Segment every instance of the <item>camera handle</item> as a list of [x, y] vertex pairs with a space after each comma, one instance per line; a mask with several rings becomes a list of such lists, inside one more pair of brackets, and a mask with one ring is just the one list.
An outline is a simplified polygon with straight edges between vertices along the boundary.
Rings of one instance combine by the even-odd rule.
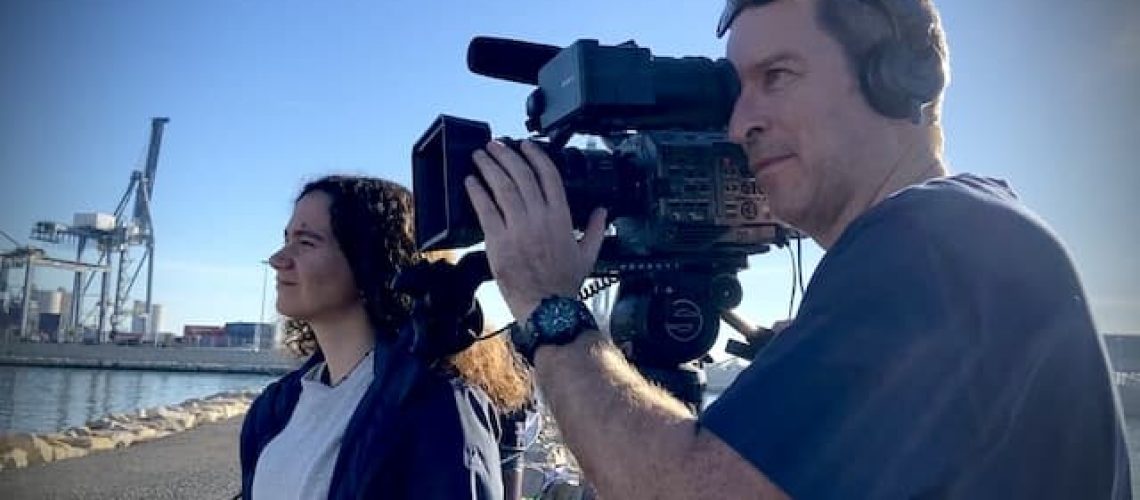
[[749, 361], [753, 360], [757, 353], [771, 341], [776, 334], [773, 330], [762, 327], [753, 327], [746, 321], [732, 310], [721, 311], [721, 319], [744, 337], [745, 342], [729, 339], [725, 347], [725, 352]]

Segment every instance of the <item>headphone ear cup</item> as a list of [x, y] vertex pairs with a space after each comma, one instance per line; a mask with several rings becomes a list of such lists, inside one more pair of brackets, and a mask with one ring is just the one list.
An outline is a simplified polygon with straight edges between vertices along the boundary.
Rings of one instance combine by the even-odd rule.
[[884, 116], [896, 119], [912, 118], [916, 106], [920, 107], [922, 103], [916, 103], [911, 91], [907, 86], [903, 75], [907, 70], [907, 54], [897, 43], [883, 42], [872, 48], [864, 58], [860, 73], [860, 82], [864, 95], [872, 108]]
[[921, 121], [923, 106], [934, 101], [942, 90], [945, 83], [945, 76], [940, 64], [940, 59], [933, 53], [919, 54], [898, 43], [889, 41], [878, 44], [870, 51], [864, 60], [860, 78], [864, 93], [872, 107], [884, 116], [897, 119], [910, 119], [917, 123]]
[[946, 82], [945, 71], [941, 65], [941, 57], [932, 49], [928, 49], [922, 53], [910, 53], [906, 60], [905, 70], [898, 73], [902, 87], [906, 89], [911, 97], [922, 105], [932, 102], [941, 94]]

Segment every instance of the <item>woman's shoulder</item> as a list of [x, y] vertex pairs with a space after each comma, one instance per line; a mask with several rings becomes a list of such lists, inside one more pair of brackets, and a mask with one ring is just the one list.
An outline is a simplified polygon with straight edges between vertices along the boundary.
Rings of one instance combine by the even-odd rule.
[[457, 375], [450, 373], [433, 371], [419, 386], [409, 401], [408, 416], [414, 424], [428, 420], [448, 419], [458, 424], [465, 435], [476, 436], [487, 434], [496, 438], [499, 434], [497, 414], [498, 410], [488, 395], [481, 389]]
[[[499, 436], [497, 408], [486, 392], [445, 364], [429, 363], [421, 360], [396, 341], [395, 345], [377, 344], [377, 377], [372, 383], [388, 387], [376, 387], [380, 392], [402, 394], [397, 396], [400, 418], [409, 428], [421, 428], [450, 429], [471, 437], [488, 436], [493, 440]], [[383, 402], [384, 398], [379, 398], [373, 402], [379, 406], [371, 410], [382, 412], [390, 410]]]

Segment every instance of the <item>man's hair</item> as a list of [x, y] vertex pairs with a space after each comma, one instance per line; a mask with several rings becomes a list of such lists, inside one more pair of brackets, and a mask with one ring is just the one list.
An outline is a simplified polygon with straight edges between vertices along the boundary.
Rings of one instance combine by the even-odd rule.
[[[882, 69], [888, 79], [919, 79], [924, 84], [934, 81], [933, 95], [925, 112], [929, 123], [937, 125], [939, 120], [942, 92], [948, 79], [948, 50], [940, 18], [932, 0], [818, 0], [817, 20], [822, 29], [831, 36], [842, 46], [853, 74], [861, 80], [874, 53], [881, 44], [897, 44], [906, 56], [900, 61], [892, 61]], [[765, 5], [777, 0], [728, 0], [718, 28], [718, 36], [722, 36], [741, 11], [749, 7]], [[870, 92], [881, 92], [885, 89], [864, 87], [863, 91], [869, 102], [875, 99]]]
[[[411, 298], [391, 288], [390, 284], [399, 270], [425, 259], [433, 260], [442, 256], [424, 255], [417, 251], [414, 240], [413, 199], [409, 190], [395, 182], [371, 177], [334, 175], [305, 184], [296, 201], [311, 193], [320, 192], [330, 197], [329, 216], [333, 235], [348, 264], [369, 321], [379, 341], [394, 340], [400, 327], [411, 318]], [[528, 376], [507, 344], [499, 339], [478, 342], [446, 362], [443, 366], [485, 391], [500, 408], [514, 408], [522, 405], [529, 396]], [[285, 323], [286, 343], [293, 350], [303, 355], [313, 354], [318, 348], [314, 332], [305, 321], [288, 318]]]

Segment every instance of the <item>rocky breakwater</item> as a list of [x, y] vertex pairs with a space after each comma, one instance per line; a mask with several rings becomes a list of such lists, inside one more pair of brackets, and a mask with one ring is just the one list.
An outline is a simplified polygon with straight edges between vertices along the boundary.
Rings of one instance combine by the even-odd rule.
[[[167, 436], [196, 427], [204, 423], [215, 422], [244, 415], [257, 394], [256, 390], [215, 394], [209, 397], [188, 400], [178, 404], [142, 410], [124, 414], [114, 414], [89, 422], [84, 426], [53, 433], [23, 433], [0, 435], [0, 470], [14, 469], [97, 453]], [[524, 454], [523, 495], [529, 499], [586, 500], [596, 497], [583, 480], [580, 468], [573, 456], [563, 443], [557, 425], [552, 417], [544, 411], [540, 416], [541, 429]]]
[[136, 443], [159, 438], [196, 427], [201, 424], [243, 415], [258, 392], [243, 391], [216, 394], [205, 398], [187, 400], [179, 404], [147, 409], [125, 414], [114, 414], [89, 422], [84, 426], [47, 434], [21, 433], [0, 435], [0, 470], [17, 468], [69, 458], [82, 457], [94, 452], [124, 447]]

